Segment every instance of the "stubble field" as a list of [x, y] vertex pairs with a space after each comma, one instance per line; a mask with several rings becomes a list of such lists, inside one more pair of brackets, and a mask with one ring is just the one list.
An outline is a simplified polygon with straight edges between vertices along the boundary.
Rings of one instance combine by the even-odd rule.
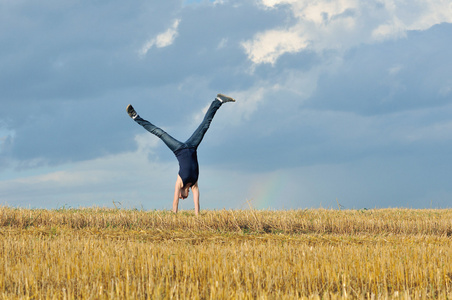
[[204, 211], [197, 217], [191, 212], [181, 211], [176, 215], [168, 211], [149, 211], [97, 208], [45, 210], [0, 207], [0, 298], [5, 299], [293, 299], [301, 298], [320, 299], [389, 299], [452, 299], [452, 209], [435, 210], [385, 209], [361, 210], [333, 210], [323, 209], [278, 211], [236, 210]]

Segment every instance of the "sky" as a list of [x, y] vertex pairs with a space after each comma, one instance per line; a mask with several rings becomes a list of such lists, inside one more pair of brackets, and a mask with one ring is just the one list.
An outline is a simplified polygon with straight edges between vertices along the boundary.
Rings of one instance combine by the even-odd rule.
[[[448, 0], [411, 1], [393, 0], [220, 0], [112, 1], [0, 0], [0, 205], [31, 208], [93, 207], [118, 207], [150, 210], [171, 209], [178, 164], [173, 154], [163, 143], [129, 118], [125, 109], [130, 102], [142, 117], [161, 127], [179, 140], [186, 140], [196, 128], [217, 92], [233, 96], [238, 102], [224, 104], [217, 113], [198, 151], [200, 174], [201, 209], [294, 209], [317, 208], [351, 209], [399, 207], [414, 208], [452, 208], [452, 59], [452, 3]], [[192, 195], [180, 204], [181, 209], [193, 209]]]

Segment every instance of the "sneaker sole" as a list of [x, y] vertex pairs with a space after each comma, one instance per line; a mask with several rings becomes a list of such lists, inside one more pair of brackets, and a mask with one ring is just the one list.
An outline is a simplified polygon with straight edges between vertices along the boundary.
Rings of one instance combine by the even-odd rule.
[[227, 96], [223, 94], [217, 94], [217, 97], [224, 98], [225, 101], [222, 102], [236, 102], [236, 100], [234, 98]]

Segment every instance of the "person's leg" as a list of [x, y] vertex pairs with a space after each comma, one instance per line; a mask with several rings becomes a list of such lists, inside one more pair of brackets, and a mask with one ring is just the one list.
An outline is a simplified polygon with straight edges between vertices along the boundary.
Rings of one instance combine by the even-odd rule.
[[142, 126], [148, 131], [158, 137], [167, 145], [170, 150], [174, 152], [183, 146], [183, 144], [179, 141], [174, 138], [160, 128], [154, 125], [148, 121], [143, 119], [138, 115], [137, 114], [135, 118], [133, 118], [135, 122], [136, 122]]
[[222, 102], [217, 99], [215, 99], [211, 104], [202, 122], [192, 135], [185, 143], [186, 144], [191, 148], [197, 148], [201, 142], [212, 121], [215, 114], [218, 109], [222, 104]]

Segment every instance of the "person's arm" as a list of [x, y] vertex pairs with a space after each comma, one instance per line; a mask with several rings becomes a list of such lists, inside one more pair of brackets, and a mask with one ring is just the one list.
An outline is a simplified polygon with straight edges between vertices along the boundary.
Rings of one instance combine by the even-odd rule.
[[182, 180], [178, 174], [175, 186], [174, 196], [173, 201], [173, 212], [177, 213], [178, 209], [179, 198], [182, 186], [183, 185]]
[[199, 189], [197, 181], [191, 188], [193, 193], [194, 204], [195, 210], [195, 214], [198, 215], [200, 210], [200, 205], [199, 200], [200, 194]]

